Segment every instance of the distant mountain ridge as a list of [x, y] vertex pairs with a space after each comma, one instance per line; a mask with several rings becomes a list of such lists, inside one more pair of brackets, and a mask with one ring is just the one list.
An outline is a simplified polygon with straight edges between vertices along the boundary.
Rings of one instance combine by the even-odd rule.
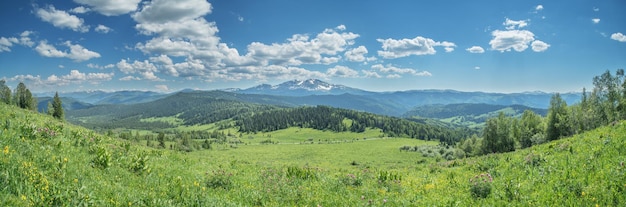
[[252, 94], [280, 95], [285, 96], [297, 96], [320, 95], [338, 95], [348, 93], [352, 94], [359, 95], [367, 94], [368, 92], [363, 90], [349, 87], [342, 85], [336, 84], [332, 84], [316, 79], [310, 79], [306, 80], [294, 80], [281, 83], [277, 85], [263, 84], [253, 87], [241, 90], [231, 91], [239, 93]]

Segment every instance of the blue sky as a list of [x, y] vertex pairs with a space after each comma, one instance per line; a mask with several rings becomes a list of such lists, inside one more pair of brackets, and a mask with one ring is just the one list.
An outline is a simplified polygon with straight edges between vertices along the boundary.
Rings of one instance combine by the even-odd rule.
[[198, 89], [246, 88], [264, 83], [275, 84], [289, 80], [314, 78], [333, 83], [375, 91], [389, 91], [423, 89], [450, 89], [463, 91], [512, 92], [534, 91], [561, 92], [579, 91], [584, 87], [590, 88], [592, 76], [626, 67], [626, 2], [620, 0], [584, 1], [408, 1], [256, 0], [109, 0], [31, 1], [11, 0], [0, 2], [0, 76], [11, 87], [22, 81], [32, 90], [38, 92], [96, 90], [146, 90], [170, 92], [187, 88]]

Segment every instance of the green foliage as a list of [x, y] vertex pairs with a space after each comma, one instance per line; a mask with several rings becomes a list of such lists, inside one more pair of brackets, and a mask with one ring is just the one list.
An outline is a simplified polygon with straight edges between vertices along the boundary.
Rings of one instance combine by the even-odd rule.
[[484, 154], [490, 153], [507, 152], [515, 150], [515, 143], [511, 129], [513, 125], [512, 123], [512, 119], [505, 116], [504, 113], [500, 113], [498, 117], [494, 119], [494, 118], [488, 120], [485, 128], [483, 134], [482, 146], [482, 150]]
[[[57, 119], [63, 120], [64, 118], [64, 110], [62, 104], [62, 102], [58, 94], [58, 92], [56, 92], [52, 102], [52, 116], [56, 118]], [[50, 111], [50, 108], [49, 109]]]
[[205, 183], [208, 188], [217, 189], [229, 190], [233, 185], [233, 183], [232, 178], [233, 174], [222, 169], [217, 169], [219, 170], [214, 170], [209, 173], [207, 173], [207, 177]]
[[90, 149], [90, 150], [95, 156], [92, 160], [92, 166], [96, 168], [105, 169], [111, 166], [112, 160], [112, 156], [110, 152], [103, 146], [96, 146]]
[[289, 166], [286, 170], [286, 177], [306, 180], [307, 179], [315, 179], [317, 176], [314, 168], [306, 167]]
[[561, 97], [559, 93], [556, 93], [551, 99], [550, 106], [547, 118], [546, 135], [546, 140], [554, 140], [559, 139], [562, 137], [568, 136], [572, 134], [570, 119], [569, 114], [567, 110], [567, 104]]
[[493, 179], [490, 173], [484, 173], [483, 174], [477, 175], [470, 179], [470, 189], [471, 195], [475, 198], [486, 198], [491, 194], [492, 190], [492, 185]]
[[0, 81], [0, 102], [7, 104], [11, 104], [11, 98], [12, 100], [11, 92], [10, 88], [6, 85], [6, 81], [3, 79], [1, 80]]

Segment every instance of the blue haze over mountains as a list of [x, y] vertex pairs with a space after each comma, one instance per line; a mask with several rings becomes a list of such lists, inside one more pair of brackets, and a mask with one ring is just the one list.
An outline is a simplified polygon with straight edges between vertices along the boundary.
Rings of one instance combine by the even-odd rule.
[[[429, 105], [440, 104], [479, 103], [498, 105], [522, 105], [534, 108], [544, 109], [548, 108], [552, 93], [539, 92], [509, 93], [466, 92], [451, 90], [419, 90], [384, 92], [372, 92], [337, 84], [333, 84], [315, 79], [307, 80], [294, 80], [275, 85], [264, 84], [245, 89], [227, 89], [221, 90], [220, 96], [244, 102], [278, 105], [290, 107], [324, 105], [340, 108], [351, 109], [385, 115], [400, 116], [415, 107]], [[215, 91], [197, 91], [186, 89], [172, 93], [162, 93], [147, 91], [118, 91], [114, 92], [92, 91], [60, 93], [67, 110], [88, 108], [95, 105], [112, 104], [128, 104], [147, 103], [178, 93], [188, 93], [192, 92], [208, 96], [215, 96]], [[569, 104], [578, 103], [581, 98], [581, 93], [566, 93], [560, 95]], [[40, 93], [35, 95], [39, 98], [40, 110], [47, 105], [48, 97], [52, 97], [54, 93]]]

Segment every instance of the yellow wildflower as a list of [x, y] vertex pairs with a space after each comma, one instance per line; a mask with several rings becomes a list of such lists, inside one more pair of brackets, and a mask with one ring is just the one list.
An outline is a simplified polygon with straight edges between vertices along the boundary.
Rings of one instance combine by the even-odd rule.
[[5, 155], [8, 155], [10, 151], [9, 150], [9, 146], [8, 145], [4, 147], [3, 152]]
[[66, 156], [63, 160], [63, 162], [67, 162], [66, 163], [68, 162], [68, 158]]
[[581, 196], [585, 196], [585, 193], [584, 190], [581, 194]]
[[78, 183], [78, 179], [75, 178], [73, 181], [75, 182], [73, 183]]
[[21, 195], [21, 199], [25, 201], [27, 198], [25, 195]]

